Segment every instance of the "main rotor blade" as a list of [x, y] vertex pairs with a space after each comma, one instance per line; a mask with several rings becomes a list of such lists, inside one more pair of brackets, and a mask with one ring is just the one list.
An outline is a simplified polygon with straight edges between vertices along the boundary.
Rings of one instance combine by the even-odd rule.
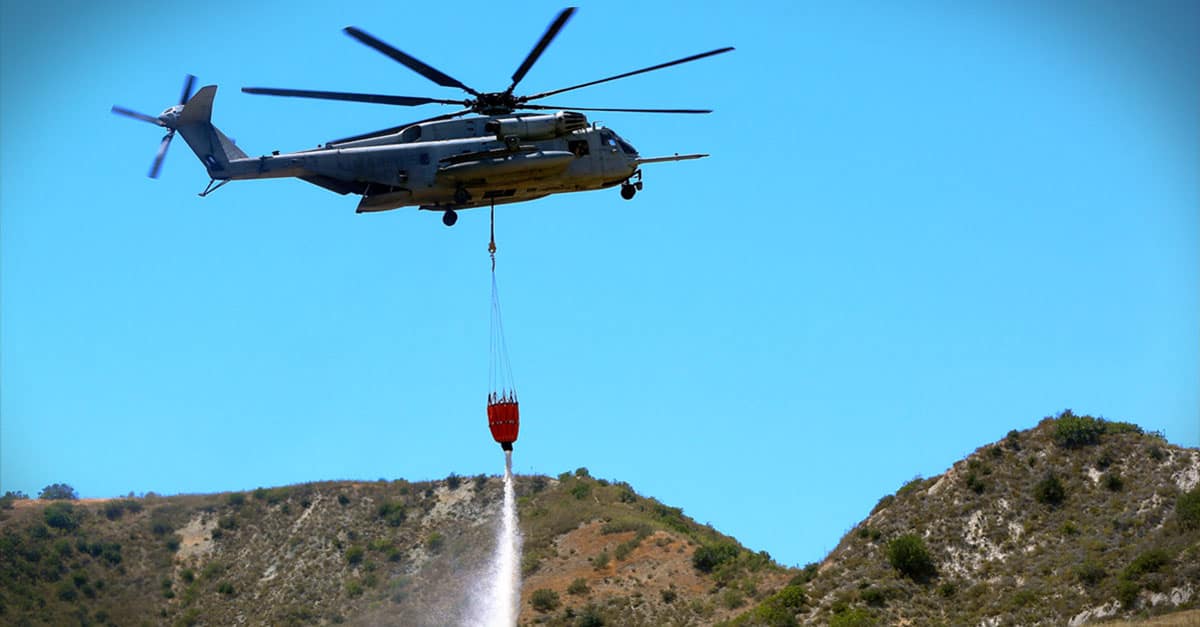
[[478, 97], [479, 93], [459, 81], [407, 54], [355, 27], [347, 27], [343, 31], [350, 36], [399, 62], [441, 86], [459, 88]]
[[568, 87], [545, 92], [529, 96], [522, 97], [521, 102], [533, 100], [577, 89], [624, 78], [673, 66], [732, 51], [734, 47], [726, 47], [661, 64], [617, 75]]
[[161, 126], [164, 124], [156, 117], [145, 114], [114, 105], [111, 109], [112, 113], [128, 117]]
[[548, 28], [535, 46], [530, 52], [512, 77], [512, 83], [506, 92], [511, 93], [548, 46], [576, 10], [576, 7], [568, 7], [562, 11]]
[[595, 111], [604, 112], [658, 113], [683, 114], [705, 114], [712, 113], [712, 110], [704, 109], [649, 109], [627, 108], [595, 108], [563, 106], [541, 105], [522, 104], [517, 106], [522, 109], [541, 110]]
[[186, 76], [179, 104], [186, 104], [191, 97], [193, 88], [196, 80], [195, 76], [188, 74]]
[[464, 101], [421, 97], [413, 97], [357, 93], [306, 90], [248, 87], [243, 87], [242, 92], [250, 94], [321, 99], [381, 104], [405, 106], [414, 106], [433, 103], [444, 104], [465, 105]]
[[158, 178], [168, 148], [175, 133], [172, 131], [165, 135], [161, 143], [157, 154], [148, 175], [151, 178]]
[[413, 122], [406, 123], [402, 125], [349, 137], [333, 140], [326, 142], [326, 146], [379, 137], [396, 133], [404, 129], [414, 125], [430, 122], [446, 120], [461, 116], [472, 112], [472, 109], [465, 109], [457, 112], [441, 115]]

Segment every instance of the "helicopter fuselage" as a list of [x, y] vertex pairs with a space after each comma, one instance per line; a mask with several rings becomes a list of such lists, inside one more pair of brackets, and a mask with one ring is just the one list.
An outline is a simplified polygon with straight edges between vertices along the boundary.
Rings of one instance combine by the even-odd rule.
[[610, 128], [588, 123], [582, 114], [567, 112], [545, 115], [511, 115], [433, 122], [411, 126], [393, 135], [324, 146], [313, 150], [230, 160], [222, 170], [209, 169], [213, 178], [233, 180], [296, 177], [339, 193], [363, 195], [356, 211], [371, 212], [414, 206], [438, 212], [530, 200], [556, 193], [593, 190], [615, 186], [629, 180], [639, 169], [638, 152]]

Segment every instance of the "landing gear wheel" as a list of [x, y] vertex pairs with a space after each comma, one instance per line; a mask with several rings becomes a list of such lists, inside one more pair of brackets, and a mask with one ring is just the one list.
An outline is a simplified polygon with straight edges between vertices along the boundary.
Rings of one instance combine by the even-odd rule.
[[634, 185], [626, 183], [621, 185], [620, 193], [621, 197], [626, 200], [632, 200], [634, 197], [637, 191]]
[[467, 203], [470, 199], [470, 193], [464, 188], [460, 187], [455, 190], [454, 195], [454, 202], [461, 205]]
[[445, 226], [450, 227], [454, 226], [456, 223], [458, 218], [457, 213], [453, 210], [446, 210], [443, 214], [442, 220]]

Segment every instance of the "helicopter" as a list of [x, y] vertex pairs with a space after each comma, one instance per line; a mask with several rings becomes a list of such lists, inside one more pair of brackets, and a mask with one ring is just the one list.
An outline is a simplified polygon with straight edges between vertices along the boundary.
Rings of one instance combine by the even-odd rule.
[[617, 75], [530, 95], [516, 96], [514, 90], [577, 9], [569, 7], [561, 11], [517, 69], [508, 88], [499, 92], [480, 92], [354, 26], [343, 29], [347, 35], [398, 62], [440, 86], [458, 88], [472, 97], [458, 100], [453, 99], [274, 88], [246, 87], [241, 91], [250, 94], [335, 100], [402, 106], [433, 104], [461, 106], [461, 110], [389, 128], [326, 142], [315, 149], [250, 157], [210, 121], [217, 85], [207, 85], [194, 92], [195, 76], [187, 75], [179, 102], [156, 117], [114, 105], [111, 112], [167, 128], [148, 176], [157, 178], [171, 140], [179, 133], [206, 168], [211, 181], [199, 195], [204, 198], [232, 180], [296, 178], [343, 195], [360, 195], [356, 213], [385, 211], [410, 206], [441, 213], [447, 227], [457, 223], [457, 210], [528, 201], [559, 193], [595, 190], [620, 186], [620, 196], [630, 201], [643, 186], [641, 165], [708, 157], [699, 153], [645, 158], [613, 129], [589, 121], [582, 111], [681, 114], [708, 114], [710, 109], [651, 109], [563, 107], [530, 102], [554, 95], [731, 52], [733, 47], [725, 47]]

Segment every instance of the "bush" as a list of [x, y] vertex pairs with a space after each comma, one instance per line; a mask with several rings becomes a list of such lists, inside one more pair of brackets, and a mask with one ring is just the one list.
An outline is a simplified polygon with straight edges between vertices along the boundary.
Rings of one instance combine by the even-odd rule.
[[723, 563], [730, 561], [736, 558], [739, 552], [738, 547], [732, 543], [725, 542], [714, 545], [703, 545], [697, 548], [692, 557], [693, 566], [698, 570], [705, 573], [710, 573]]
[[1189, 530], [1200, 529], [1200, 484], [1188, 492], [1181, 494], [1178, 498], [1176, 503], [1175, 514], [1179, 527], [1185, 530]]
[[877, 623], [874, 617], [867, 611], [861, 608], [849, 609], [833, 615], [828, 623], [830, 627], [874, 627]]
[[578, 615], [576, 623], [576, 627], [602, 627], [606, 624], [598, 608], [592, 604], [588, 604]]
[[607, 551], [603, 551], [591, 560], [592, 564], [595, 569], [603, 569], [609, 564], [610, 557]]
[[1108, 490], [1116, 492], [1122, 490], [1124, 486], [1123, 480], [1118, 473], [1110, 471], [1103, 476], [1103, 483]]
[[583, 500], [591, 491], [591, 485], [583, 482], [578, 482], [571, 488], [570, 492], [576, 499]]
[[339, 505], [344, 506], [348, 505], [350, 503], [350, 499], [344, 494], [338, 494], [337, 499]]
[[1066, 496], [1065, 488], [1062, 483], [1053, 472], [1048, 472], [1045, 477], [1035, 485], [1034, 493], [1035, 499], [1040, 503], [1052, 506], [1057, 506], [1065, 500]]
[[434, 531], [428, 536], [425, 543], [426, 548], [430, 551], [435, 553], [440, 551], [443, 547], [445, 543], [445, 537], [439, 532]]
[[677, 598], [677, 592], [673, 589], [661, 589], [660, 592], [660, 597], [663, 603], [669, 604], [674, 602]]
[[1125, 570], [1122, 576], [1127, 579], [1135, 579], [1146, 573], [1157, 572], [1164, 566], [1170, 562], [1170, 558], [1164, 550], [1160, 549], [1153, 549], [1140, 554]]
[[567, 588], [567, 593], [577, 595], [587, 594], [590, 591], [584, 578], [580, 577], [573, 580]]
[[452, 473], [447, 476], [445, 480], [449, 490], [456, 490], [461, 484], [462, 480], [460, 476], [455, 473]]
[[579, 478], [589, 478], [590, 476], [589, 470], [585, 467], [579, 467], [574, 471], [574, 475]]
[[966, 484], [968, 488], [977, 494], [981, 494], [985, 491], [986, 485], [981, 479], [980, 480], [973, 469], [967, 473], [966, 480]]
[[869, 587], [858, 592], [860, 599], [869, 606], [878, 607], [882, 607], [886, 604], [887, 596], [883, 589], [875, 587]]
[[349, 565], [356, 565], [362, 562], [365, 555], [365, 551], [363, 547], [358, 545], [355, 545], [348, 548], [344, 554]]
[[[240, 492], [234, 492], [227, 495], [227, 504], [235, 508], [242, 506], [245, 501], [245, 494]], [[259, 492], [263, 488], [260, 488], [254, 492], [257, 498]]]
[[12, 509], [14, 501], [28, 499], [28, 496], [24, 493], [20, 491], [7, 491], [0, 499], [0, 509]]
[[386, 522], [390, 526], [397, 527], [404, 523], [406, 519], [406, 514], [403, 504], [392, 502], [383, 502], [377, 508], [376, 512], [378, 517]]
[[1089, 560], [1085, 562], [1076, 568], [1076, 575], [1081, 583], [1087, 586], [1093, 586], [1101, 582], [1108, 575], [1103, 567]]
[[550, 589], [543, 588], [534, 591], [531, 596], [530, 601], [532, 607], [539, 612], [545, 613], [557, 609], [561, 603], [558, 593]]
[[903, 574], [916, 581], [920, 582], [925, 581], [936, 574], [936, 568], [922, 538], [914, 534], [905, 534], [891, 541], [888, 547], [888, 558], [891, 565]]
[[79, 526], [82, 512], [76, 510], [72, 504], [63, 502], [53, 504], [47, 507], [44, 512], [45, 523], [51, 527], [67, 531], [71, 531], [75, 529]]
[[1076, 416], [1069, 409], [1063, 411], [1055, 421], [1054, 439], [1057, 444], [1065, 448], [1075, 448], [1098, 443], [1101, 435], [1105, 432], [1105, 423], [1090, 416]]
[[234, 586], [229, 582], [222, 582], [218, 587], [217, 591], [222, 594], [232, 596], [235, 592]]
[[56, 483], [45, 487], [38, 495], [38, 499], [53, 500], [78, 500], [78, 493], [69, 485], [61, 483]]

